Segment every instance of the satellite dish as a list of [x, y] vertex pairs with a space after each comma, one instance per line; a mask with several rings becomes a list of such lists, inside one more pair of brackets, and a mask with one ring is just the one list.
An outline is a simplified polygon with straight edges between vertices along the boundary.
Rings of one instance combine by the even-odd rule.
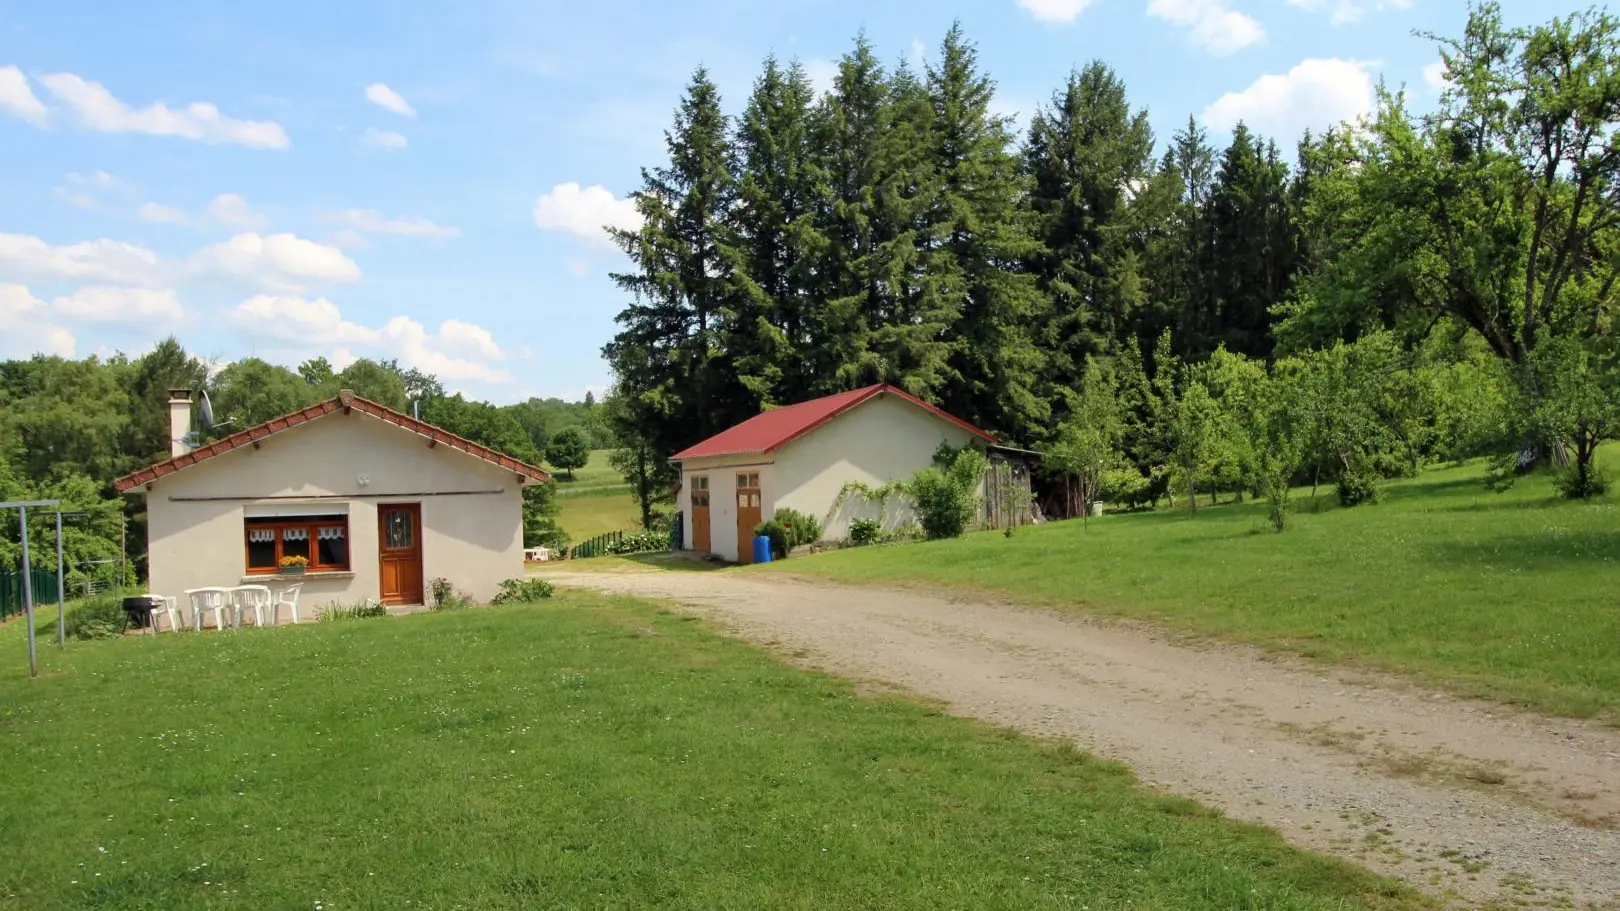
[[215, 425], [214, 415], [210, 400], [205, 390], [199, 390], [198, 423], [203, 430], [212, 429]]

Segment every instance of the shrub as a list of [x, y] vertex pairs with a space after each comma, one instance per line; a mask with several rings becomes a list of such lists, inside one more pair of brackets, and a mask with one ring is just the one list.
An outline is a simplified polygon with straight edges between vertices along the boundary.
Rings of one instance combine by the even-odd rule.
[[1338, 498], [1341, 505], [1347, 507], [1378, 502], [1382, 495], [1382, 490], [1378, 483], [1379, 478], [1376, 473], [1368, 469], [1359, 467], [1347, 469], [1341, 473], [1337, 483]]
[[625, 534], [618, 540], [607, 545], [603, 552], [613, 555], [624, 555], [663, 551], [669, 548], [670, 538], [669, 533], [650, 530]]
[[789, 533], [784, 525], [779, 521], [775, 519], [758, 524], [754, 530], [754, 536], [765, 536], [769, 538], [773, 560], [779, 560], [786, 559], [790, 545]]
[[319, 616], [319, 622], [333, 622], [388, 617], [387, 607], [378, 601], [368, 598], [357, 604], [348, 606], [335, 602], [330, 602], [321, 609]]
[[943, 468], [931, 467], [919, 471], [907, 485], [925, 536], [930, 539], [955, 538], [964, 533], [978, 515], [980, 504], [978, 488], [988, 469], [988, 460], [982, 452], [969, 446], [951, 455]]
[[856, 518], [851, 521], [849, 527], [849, 537], [852, 544], [859, 546], [864, 546], [877, 543], [882, 535], [882, 524], [878, 519]]
[[554, 585], [548, 580], [533, 578], [503, 580], [499, 585], [499, 592], [489, 601], [493, 605], [531, 603], [552, 597], [554, 593]]
[[815, 517], [790, 508], [777, 508], [774, 514], [773, 521], [781, 523], [787, 532], [789, 548], [815, 543], [822, 538], [821, 524]]
[[121, 595], [100, 595], [80, 601], [67, 607], [64, 623], [66, 636], [77, 639], [86, 640], [115, 638], [122, 635], [128, 625], [128, 614], [123, 610]]
[[455, 594], [453, 584], [447, 579], [443, 577], [431, 579], [428, 584], [431, 606], [437, 607], [454, 598]]
[[1576, 466], [1561, 469], [1555, 474], [1554, 481], [1559, 491], [1566, 499], [1585, 499], [1604, 495], [1609, 490], [1609, 479], [1607, 473], [1594, 463], [1588, 467], [1584, 473]]

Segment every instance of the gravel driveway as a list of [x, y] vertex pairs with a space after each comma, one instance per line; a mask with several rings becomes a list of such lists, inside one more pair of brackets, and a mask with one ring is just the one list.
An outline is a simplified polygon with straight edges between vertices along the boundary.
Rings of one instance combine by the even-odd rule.
[[1422, 690], [1398, 680], [1315, 666], [1245, 648], [1183, 640], [1157, 629], [926, 591], [847, 587], [811, 580], [726, 573], [649, 571], [623, 574], [547, 573], [559, 585], [671, 600], [743, 638], [790, 652], [794, 661], [859, 679], [876, 680], [944, 701], [952, 712], [1048, 736], [1069, 737], [1093, 753], [1122, 761], [1151, 786], [1194, 797], [1236, 816], [1275, 828], [1297, 845], [1347, 858], [1404, 880], [1431, 894], [1469, 904], [1493, 900], [1620, 909], [1620, 732], [1598, 725], [1544, 717]]

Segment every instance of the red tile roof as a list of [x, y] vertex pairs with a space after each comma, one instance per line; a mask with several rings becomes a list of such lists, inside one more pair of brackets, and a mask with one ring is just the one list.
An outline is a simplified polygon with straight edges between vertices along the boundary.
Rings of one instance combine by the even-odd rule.
[[752, 453], [768, 453], [865, 402], [884, 395], [896, 396], [989, 442], [994, 442], [994, 436], [891, 385], [879, 384], [766, 411], [674, 455], [670, 461], [682, 461], [706, 457]]
[[204, 445], [189, 453], [162, 461], [119, 478], [114, 482], [116, 490], [124, 492], [269, 436], [309, 422], [340, 410], [346, 413], [353, 410], [376, 417], [434, 441], [462, 451], [524, 477], [540, 481], [549, 480], [549, 474], [541, 469], [370, 400], [355, 396], [350, 390], [343, 390], [337, 396]]

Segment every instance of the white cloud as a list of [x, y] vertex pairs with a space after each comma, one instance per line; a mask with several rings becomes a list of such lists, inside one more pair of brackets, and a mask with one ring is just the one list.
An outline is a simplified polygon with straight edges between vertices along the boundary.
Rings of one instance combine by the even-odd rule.
[[69, 295], [56, 298], [51, 305], [54, 312], [80, 321], [113, 323], [142, 322], [175, 323], [183, 317], [183, 308], [174, 291], [166, 290], [121, 288], [102, 286], [91, 286], [78, 289]]
[[611, 227], [627, 230], [638, 230], [644, 221], [631, 198], [620, 199], [600, 184], [584, 188], [577, 182], [566, 182], [555, 186], [537, 198], [533, 211], [534, 222], [542, 229], [565, 231], [604, 244], [612, 243], [603, 227]]
[[159, 265], [158, 256], [148, 249], [127, 243], [103, 239], [56, 247], [34, 236], [0, 233], [0, 278], [25, 278], [79, 279], [127, 285], [145, 285], [153, 282]]
[[243, 197], [233, 193], [221, 193], [214, 198], [205, 211], [205, 218], [214, 223], [227, 226], [255, 230], [261, 229], [268, 224], [268, 218], [262, 214], [252, 211]]
[[1092, 4], [1095, 0], [1019, 0], [1019, 4], [1038, 20], [1046, 22], [1070, 23], [1076, 20], [1082, 11]]
[[371, 103], [397, 114], [409, 117], [416, 117], [416, 112], [402, 96], [384, 83], [374, 83], [365, 88], [365, 98]]
[[185, 224], [200, 227], [212, 225], [240, 229], [258, 230], [264, 228], [270, 220], [263, 214], [253, 211], [242, 196], [232, 193], [221, 193], [213, 199], [198, 218], [194, 219], [185, 212], [177, 208], [149, 201], [139, 207], [138, 214], [143, 220], [160, 223]]
[[239, 120], [224, 116], [214, 105], [204, 102], [195, 102], [175, 110], [159, 101], [141, 109], [133, 109], [115, 97], [102, 85], [71, 73], [44, 75], [39, 80], [55, 97], [73, 110], [81, 124], [90, 129], [106, 132], [130, 132], [166, 136], [177, 136], [212, 144], [234, 144], [263, 149], [286, 149], [291, 142], [282, 127], [275, 122]]
[[257, 281], [275, 289], [289, 291], [301, 290], [301, 280], [353, 282], [362, 276], [359, 267], [338, 248], [283, 233], [264, 236], [250, 231], [200, 250], [189, 259], [188, 267], [193, 274], [229, 276]]
[[1369, 13], [1379, 13], [1389, 9], [1400, 10], [1410, 9], [1413, 0], [1288, 0], [1288, 4], [1313, 12], [1331, 10], [1330, 22], [1334, 25], [1350, 24], [1359, 20]]
[[47, 116], [46, 108], [34, 94], [24, 74], [14, 65], [0, 67], [0, 112], [40, 125], [45, 123]]
[[1447, 76], [1447, 65], [1444, 60], [1437, 60], [1423, 67], [1422, 73], [1425, 83], [1432, 89], [1438, 92], [1450, 87], [1451, 83]]
[[425, 218], [398, 216], [387, 218], [375, 210], [349, 209], [324, 215], [324, 220], [341, 224], [352, 231], [393, 235], [442, 238], [453, 238], [459, 236], [460, 231], [453, 227], [439, 225]]
[[34, 297], [25, 286], [17, 284], [0, 284], [0, 358], [26, 358], [38, 353], [71, 358], [75, 354], [76, 341], [71, 331], [49, 322], [45, 304]]
[[402, 150], [408, 146], [408, 139], [400, 133], [389, 131], [383, 131], [372, 128], [368, 128], [361, 136], [361, 144], [368, 148], [389, 151]]
[[1227, 93], [1204, 109], [1200, 118], [1213, 130], [1230, 129], [1241, 121], [1259, 132], [1284, 140], [1292, 139], [1308, 128], [1318, 131], [1365, 114], [1372, 110], [1374, 81], [1366, 62], [1330, 58], [1304, 60], [1285, 74], [1265, 74], [1242, 91]]
[[183, 224], [188, 220], [187, 215], [179, 209], [155, 203], [148, 202], [139, 207], [138, 214], [141, 219], [149, 222]]
[[98, 204], [92, 196], [86, 193], [71, 190], [65, 187], [57, 187], [53, 189], [57, 196], [70, 204], [80, 208], [93, 209], [98, 208]]
[[236, 327], [257, 336], [265, 336], [302, 345], [320, 347], [331, 345], [375, 345], [380, 338], [377, 331], [343, 319], [339, 308], [324, 297], [311, 300], [293, 296], [258, 295], [243, 302], [227, 314], [227, 320]]
[[926, 59], [927, 47], [921, 39], [913, 39], [910, 44], [910, 50], [911, 62], [920, 70], [926, 65]]
[[395, 352], [402, 363], [451, 382], [472, 380], [493, 384], [504, 384], [513, 381], [510, 372], [492, 367], [480, 360], [457, 356], [456, 352], [464, 349], [467, 339], [466, 329], [450, 327], [455, 320], [445, 321], [438, 333], [428, 334], [422, 324], [407, 316], [395, 316], [381, 328], [386, 344]]
[[506, 356], [489, 331], [477, 325], [450, 318], [440, 325], [439, 335], [447, 352], [463, 354], [491, 359], [501, 359]]
[[1189, 29], [1193, 37], [1211, 53], [1217, 55], [1226, 55], [1265, 40], [1265, 31], [1260, 22], [1245, 14], [1229, 9], [1222, 0], [1150, 0], [1147, 11], [1149, 15]]
[[432, 373], [446, 381], [480, 381], [494, 385], [512, 382], [511, 373], [487, 363], [508, 357], [487, 329], [455, 319], [445, 320], [434, 333], [409, 316], [395, 316], [377, 330], [344, 319], [338, 307], [325, 298], [309, 300], [300, 297], [259, 295], [245, 301], [228, 313], [228, 321], [238, 329], [257, 337], [293, 343], [299, 360], [316, 350], [332, 350], [328, 356], [338, 370], [367, 353], [396, 358], [404, 365]]

